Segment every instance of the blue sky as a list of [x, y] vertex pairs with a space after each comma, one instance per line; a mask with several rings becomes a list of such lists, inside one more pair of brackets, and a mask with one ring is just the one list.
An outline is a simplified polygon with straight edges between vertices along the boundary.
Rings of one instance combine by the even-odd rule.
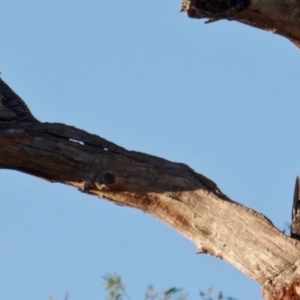
[[[0, 70], [3, 78], [26, 102], [35, 116], [42, 121], [67, 123], [99, 135], [128, 149], [144, 152], [187, 164], [198, 172], [214, 180], [229, 197], [266, 215], [281, 229], [289, 221], [295, 177], [299, 174], [299, 78], [300, 62], [299, 49], [282, 37], [234, 22], [221, 21], [208, 25], [179, 13], [181, 1], [68, 1], [12, 1], [3, 2], [0, 14]], [[224, 261], [204, 255], [195, 255], [196, 247], [160, 221], [136, 210], [116, 206], [106, 201], [83, 194], [70, 187], [59, 184], [51, 184], [43, 180], [13, 171], [1, 170], [0, 211], [0, 298], [25, 300], [54, 298], [62, 299], [67, 291], [71, 300], [87, 299], [91, 300], [104, 299], [103, 276], [115, 272], [122, 275], [132, 299], [143, 299], [144, 290], [151, 284], [161, 290], [174, 286], [186, 289], [190, 294], [190, 299], [197, 299], [199, 289], [205, 290], [212, 286], [228, 295], [245, 300], [260, 299], [260, 287]]]

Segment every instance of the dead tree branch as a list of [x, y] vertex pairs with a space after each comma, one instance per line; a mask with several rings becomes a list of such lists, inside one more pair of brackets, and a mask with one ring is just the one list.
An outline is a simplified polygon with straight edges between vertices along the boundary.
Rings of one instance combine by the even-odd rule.
[[286, 236], [273, 226], [272, 222], [264, 216], [231, 200], [221, 192], [215, 183], [183, 164], [171, 162], [164, 159], [142, 153], [127, 150], [102, 138], [71, 126], [54, 123], [42, 123], [33, 117], [25, 103], [0, 79], [0, 166], [4, 169], [11, 169], [27, 173], [54, 182], [58, 182], [78, 188], [82, 192], [109, 200], [116, 204], [139, 209], [163, 221], [195, 243], [199, 253], [206, 253], [223, 259], [235, 266], [252, 279], [262, 284], [292, 267], [300, 255], [300, 242]]
[[186, 12], [189, 17], [201, 19], [205, 18], [209, 19], [207, 23], [224, 19], [237, 21], [242, 23], [248, 25], [275, 33], [285, 37], [292, 41], [298, 47], [300, 47], [300, 2], [292, 0], [183, 0], [181, 11]]

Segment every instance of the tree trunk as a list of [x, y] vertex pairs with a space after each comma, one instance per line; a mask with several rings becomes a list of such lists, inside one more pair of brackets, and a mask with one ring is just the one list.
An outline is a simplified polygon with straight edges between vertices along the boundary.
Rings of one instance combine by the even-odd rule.
[[264, 299], [299, 299], [300, 279], [299, 270], [300, 242], [285, 235], [275, 228], [271, 221], [261, 214], [231, 200], [221, 192], [215, 183], [202, 175], [198, 174], [186, 165], [172, 162], [146, 154], [127, 150], [102, 138], [71, 126], [54, 123], [41, 123], [32, 114], [24, 102], [0, 78], [0, 167], [24, 172], [51, 181], [70, 185], [85, 193], [114, 202], [115, 204], [137, 208], [160, 219], [195, 243], [199, 253], [206, 253], [223, 259], [235, 266], [249, 277], [264, 286]]

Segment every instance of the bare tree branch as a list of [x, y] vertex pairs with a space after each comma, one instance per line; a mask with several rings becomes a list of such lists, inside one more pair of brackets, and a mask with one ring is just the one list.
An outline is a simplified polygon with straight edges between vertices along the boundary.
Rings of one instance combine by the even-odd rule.
[[204, 18], [209, 18], [208, 23], [222, 19], [233, 20], [258, 28], [265, 30], [284, 36], [300, 47], [300, 2], [292, 0], [182, 0], [182, 7], [181, 11], [185, 11], [189, 17], [201, 19]]
[[[116, 204], [136, 208], [150, 214], [166, 223], [195, 243], [199, 253], [206, 253], [226, 260], [254, 280], [261, 284], [292, 266], [300, 255], [300, 244], [297, 240], [287, 237], [274, 227], [271, 221], [264, 216], [231, 200], [219, 190], [216, 184], [204, 176], [197, 173], [184, 164], [171, 162], [161, 158], [133, 151], [129, 151], [102, 138], [71, 126], [54, 123], [41, 123], [34, 118], [23, 101], [0, 79], [0, 167], [20, 171], [51, 181], [70, 185], [85, 193], [110, 200]], [[8, 117], [14, 114], [14, 118]]]

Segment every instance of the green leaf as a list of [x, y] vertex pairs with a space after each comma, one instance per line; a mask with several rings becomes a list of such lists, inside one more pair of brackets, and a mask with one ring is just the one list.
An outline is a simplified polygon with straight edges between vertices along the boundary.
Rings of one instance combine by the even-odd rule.
[[167, 296], [170, 296], [175, 294], [181, 291], [183, 289], [179, 289], [175, 287], [172, 288], [165, 292], [166, 297]]

